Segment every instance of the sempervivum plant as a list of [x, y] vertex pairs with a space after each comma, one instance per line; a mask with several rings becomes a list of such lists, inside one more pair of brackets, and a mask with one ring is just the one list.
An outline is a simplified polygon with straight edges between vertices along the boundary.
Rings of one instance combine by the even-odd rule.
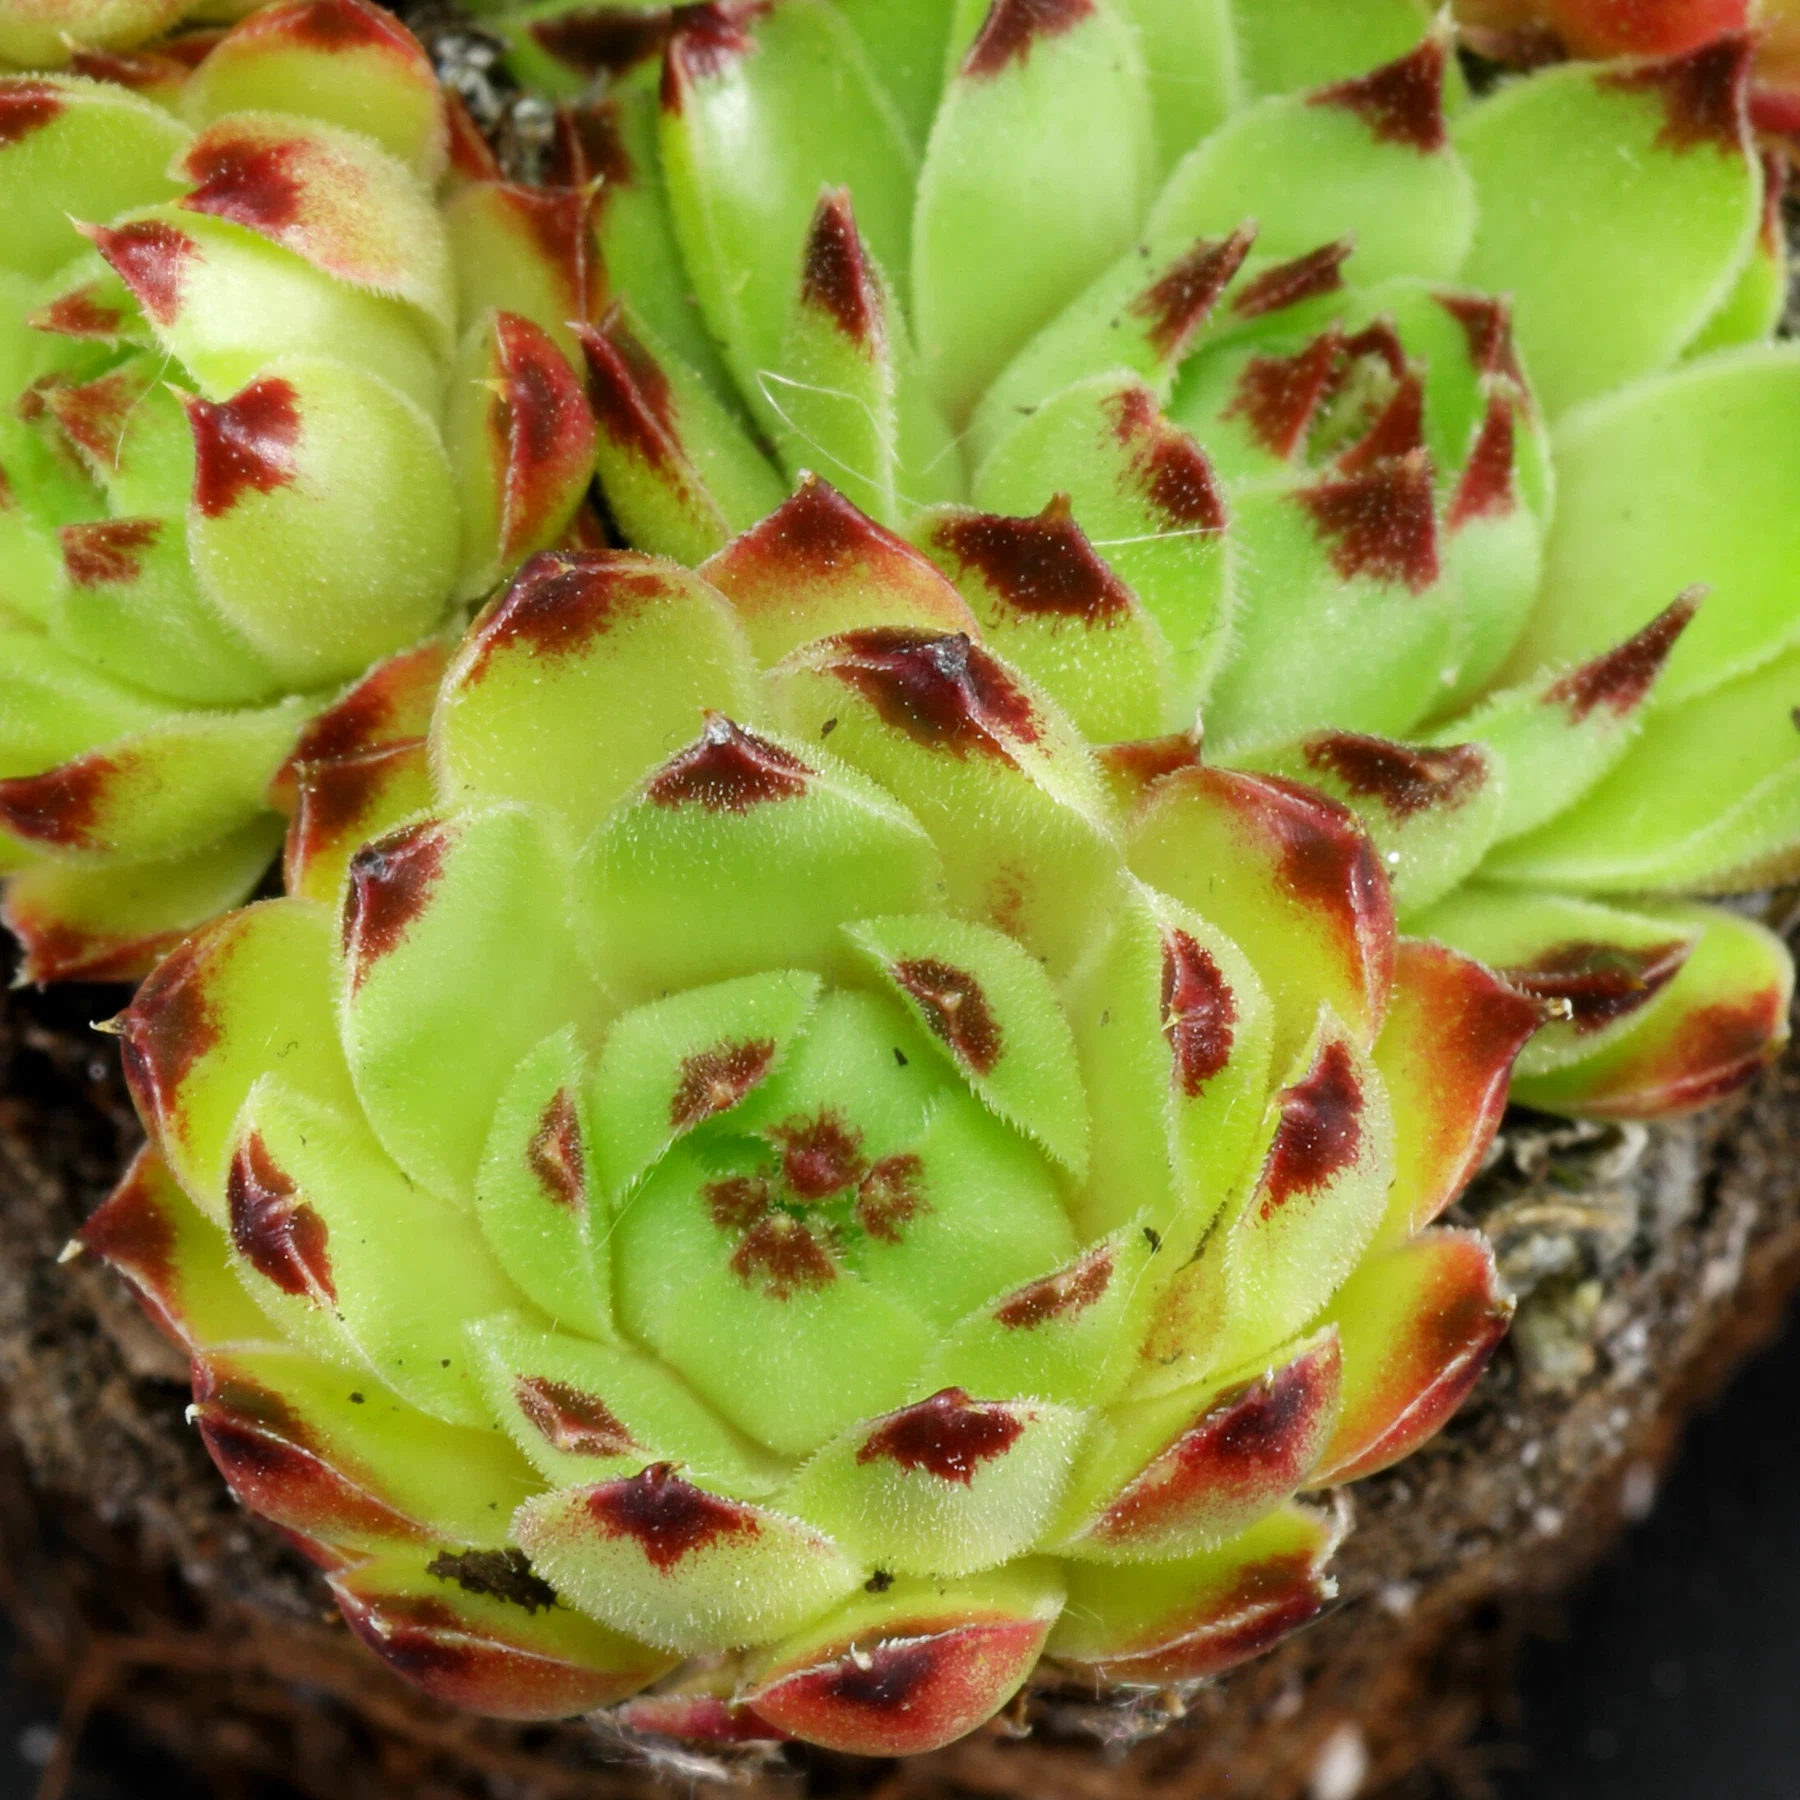
[[84, 1234], [193, 1356], [196, 1425], [236, 1493], [321, 1562], [352, 1629], [411, 1680], [466, 1707], [530, 1719], [622, 1702], [633, 1725], [705, 1738], [783, 1737], [885, 1755], [942, 1745], [993, 1714], [1041, 1661], [1094, 1682], [1161, 1684], [1215, 1673], [1318, 1612], [1334, 1521], [1294, 1495], [1387, 1465], [1434, 1431], [1478, 1374], [1508, 1315], [1481, 1239], [1430, 1224], [1480, 1160], [1539, 1007], [1457, 952], [1397, 935], [1381, 860], [1347, 808], [1283, 778], [1096, 753], [1049, 692], [990, 648], [970, 607], [924, 556], [815, 483], [695, 572], [636, 552], [549, 552], [529, 562], [456, 652], [423, 744], [381, 766], [311, 768], [289, 850], [290, 893], [211, 923], [162, 962], [115, 1025], [151, 1147]]
[[1504, 969], [1564, 1014], [1527, 1052], [1516, 1093], [1544, 1107], [1635, 1117], [1702, 1103], [1753, 1074], [1785, 1033], [1790, 963], [1767, 932], [1686, 896], [1751, 889], [1793, 871], [1800, 834], [1800, 597], [1800, 356], [1771, 342], [1786, 284], [1775, 200], [1745, 120], [1751, 39], [1717, 35], [1671, 58], [1555, 66], [1471, 100], [1440, 30], [1410, 1], [995, 0], [991, 6], [760, 0], [666, 11], [544, 7], [508, 19], [522, 68], [571, 88], [581, 67], [616, 71], [578, 115], [615, 146], [597, 233], [616, 305], [585, 338], [604, 492], [629, 542], [698, 563], [810, 468], [922, 550], [954, 581], [993, 645], [1044, 685], [1094, 741], [1158, 743], [1169, 766], [1192, 759], [1199, 717], [1210, 762], [1315, 782], [1359, 812], [1383, 850], [1403, 923]]
[[26, 942], [28, 976], [138, 974], [181, 930], [243, 899], [279, 845], [291, 762], [418, 733], [446, 653], [431, 642], [460, 600], [478, 598], [565, 526], [589, 480], [593, 436], [565, 328], [585, 253], [566, 218], [584, 197], [505, 186], [468, 132], [451, 169], [452, 117], [421, 46], [388, 15], [360, 0], [298, 0], [252, 15], [193, 66], [150, 56], [128, 67], [145, 91], [72, 73], [0, 77], [0, 823], [8, 921]]

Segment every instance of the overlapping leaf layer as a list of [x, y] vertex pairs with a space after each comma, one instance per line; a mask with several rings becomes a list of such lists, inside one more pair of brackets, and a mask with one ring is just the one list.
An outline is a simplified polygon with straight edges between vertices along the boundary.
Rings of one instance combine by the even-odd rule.
[[[572, 100], [529, 197], [470, 170], [443, 209], [459, 314], [488, 326], [455, 383], [487, 450], [467, 482], [450, 460], [391, 509], [454, 496], [446, 591], [473, 596], [556, 536], [590, 462], [628, 550], [561, 546], [531, 557], [438, 666], [391, 661], [284, 754], [287, 894], [207, 924], [157, 967], [117, 1025], [152, 1142], [84, 1235], [194, 1358], [195, 1422], [244, 1501], [328, 1570], [357, 1634], [405, 1675], [460, 1705], [525, 1719], [612, 1705], [649, 1731], [920, 1752], [990, 1718], [1045, 1659], [1066, 1677], [1163, 1686], [1227, 1668], [1316, 1614], [1336, 1525], [1304, 1495], [1407, 1455], [1455, 1409], [1503, 1332], [1508, 1311], [1486, 1245], [1434, 1221], [1480, 1165], [1523, 1048], [1519, 1093], [1544, 1105], [1620, 1116], [1697, 1104], [1759, 1067], [1786, 1030], [1781, 944], [1741, 916], [1697, 902], [1792, 872], [1800, 359], [1770, 344], [1784, 272], [1744, 112], [1748, 43], [1711, 38], [1673, 60], [1559, 65], [1476, 101], [1413, 0], [814, 0], [634, 10], [551, 6], [509, 19], [517, 67]], [[549, 348], [584, 365], [592, 448], [545, 457], [566, 481], [528, 508], [489, 361], [515, 306]], [[279, 520], [250, 533], [259, 653], [334, 655], [335, 634], [281, 637]], [[240, 423], [215, 473], [261, 502], [314, 502]], [[240, 410], [263, 364], [194, 368], [189, 420]], [[405, 365], [333, 324], [344, 380], [405, 387]], [[403, 240], [334, 202], [330, 253], [390, 259]], [[182, 493], [203, 587], [204, 459]]]
[[589, 480], [593, 433], [563, 327], [582, 256], [580, 208], [502, 184], [470, 131], [452, 168], [451, 115], [422, 49], [391, 16], [358, 0], [298, 0], [161, 53], [0, 80], [0, 816], [8, 920], [26, 943], [28, 977], [137, 975], [189, 927], [244, 898], [279, 846], [294, 760], [374, 746], [421, 730], [447, 650], [432, 640], [461, 599], [478, 597], [565, 526]]
[[784, 1736], [881, 1754], [929, 1749], [981, 1723], [1048, 1657], [1101, 1680], [1182, 1680], [1229, 1666], [1319, 1610], [1335, 1525], [1294, 1495], [1388, 1464], [1435, 1430], [1479, 1374], [1509, 1315], [1485, 1244], [1431, 1224], [1480, 1161], [1539, 1006], [1457, 952], [1397, 934], [1381, 858], [1348, 809], [1286, 778], [1096, 754], [1050, 692], [987, 646], [964, 600], [924, 556], [815, 483], [695, 572], [631, 551], [535, 556], [459, 647], [423, 738], [301, 770], [285, 897], [227, 915], [166, 958], [116, 1025], [152, 1147], [84, 1233], [194, 1357], [197, 1426], [236, 1491], [325, 1565], [352, 1627], [405, 1674], [463, 1705], [530, 1718], [631, 1701], [638, 1724], [704, 1736]]
[[1355, 809], [1380, 844], [1404, 924], [1498, 965], [1563, 1013], [1525, 1056], [1517, 1095], [1555, 1110], [1644, 1117], [1710, 1100], [1756, 1072], [1783, 1036], [1791, 976], [1781, 946], [1742, 919], [1675, 898], [1752, 889], [1793, 874], [1800, 835], [1800, 743], [1791, 718], [1800, 645], [1800, 354], [1771, 340], [1787, 287], [1776, 169], [1756, 154], [1747, 122], [1751, 37], [1692, 22], [1666, 58], [1552, 66], [1472, 101], [1441, 29], [1414, 0], [858, 4], [780, 0], [663, 11], [554, 4], [500, 13], [521, 72], [570, 98], [565, 130], [608, 145], [596, 235], [608, 308], [584, 334], [604, 493], [628, 542], [697, 564], [811, 471], [922, 551], [957, 587], [991, 644], [1047, 688], [1096, 742], [1151, 741], [1204, 728], [1208, 762], [1311, 782]]

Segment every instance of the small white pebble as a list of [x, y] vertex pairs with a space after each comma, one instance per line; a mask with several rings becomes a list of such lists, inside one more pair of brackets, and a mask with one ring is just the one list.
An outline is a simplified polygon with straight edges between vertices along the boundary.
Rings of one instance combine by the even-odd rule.
[[1639, 1461], [1627, 1467], [1621, 1482], [1618, 1502], [1620, 1514], [1627, 1522], [1638, 1523], [1647, 1518], [1654, 1508], [1657, 1486], [1655, 1470], [1651, 1464]]
[[1377, 1592], [1377, 1601], [1384, 1611], [1397, 1618], [1404, 1618], [1410, 1615], [1416, 1605], [1419, 1591], [1416, 1584], [1409, 1582], [1387, 1582]]
[[1535, 1531], [1543, 1537], [1556, 1537], [1562, 1532], [1564, 1525], [1563, 1514], [1557, 1509], [1550, 1506], [1540, 1506], [1532, 1513], [1532, 1524]]
[[1298, 1715], [1303, 1703], [1304, 1692], [1300, 1681], [1290, 1678], [1269, 1706], [1269, 1717], [1276, 1722], [1284, 1722]]
[[1351, 1722], [1339, 1726], [1324, 1743], [1313, 1766], [1308, 1790], [1309, 1800], [1354, 1800], [1361, 1791], [1369, 1770], [1370, 1761], [1367, 1746], [1360, 1728]]
[[1539, 1461], [1542, 1453], [1542, 1445], [1540, 1440], [1534, 1439], [1526, 1442], [1521, 1448], [1519, 1454], [1519, 1462], [1524, 1469], [1534, 1468]]
[[59, 1733], [54, 1725], [42, 1721], [29, 1724], [22, 1729], [17, 1740], [18, 1755], [28, 1764], [41, 1769], [48, 1765], [55, 1752]]

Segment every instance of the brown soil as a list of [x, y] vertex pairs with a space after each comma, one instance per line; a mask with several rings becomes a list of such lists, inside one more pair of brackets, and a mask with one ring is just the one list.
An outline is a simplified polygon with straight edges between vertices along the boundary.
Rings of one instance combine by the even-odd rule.
[[748, 1797], [867, 1794], [883, 1800], [1013, 1794], [1040, 1800], [1123, 1800], [1134, 1794], [1345, 1800], [1354, 1793], [1481, 1791], [1469, 1734], [1504, 1696], [1521, 1623], [1535, 1601], [1563, 1586], [1648, 1506], [1682, 1420], [1775, 1325], [1800, 1268], [1800, 1055], [1789, 1056], [1747, 1099], [1697, 1125], [1573, 1144], [1525, 1119], [1508, 1130], [1509, 1157], [1469, 1200], [1528, 1299], [1518, 1334], [1448, 1432], [1404, 1466], [1349, 1493], [1356, 1526], [1339, 1558], [1340, 1602], [1333, 1614], [1259, 1663], [1197, 1692], [1120, 1704], [1042, 1692], [969, 1741], [902, 1766], [800, 1755], [724, 1768], [627, 1744], [584, 1723], [524, 1729], [457, 1716], [412, 1694], [350, 1641], [309, 1569], [231, 1503], [184, 1419], [183, 1367], [104, 1269], [55, 1260], [136, 1137], [109, 1046], [80, 1027], [111, 1008], [93, 991], [11, 997], [0, 1022], [0, 1357], [10, 1437], [0, 1458], [0, 1602], [12, 1616], [31, 1672], [64, 1698], [63, 1732], [42, 1793], [56, 1800], [83, 1724], [103, 1714], [186, 1766], [222, 1795], [330, 1800], [625, 1800], [723, 1776]]

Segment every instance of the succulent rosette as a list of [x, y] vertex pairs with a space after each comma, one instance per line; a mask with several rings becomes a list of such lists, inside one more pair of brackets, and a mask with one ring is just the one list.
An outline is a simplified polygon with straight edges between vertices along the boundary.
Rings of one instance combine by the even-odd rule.
[[187, 927], [243, 899], [279, 847], [295, 762], [418, 735], [448, 651], [435, 634], [565, 526], [589, 481], [593, 435], [565, 326], [586, 256], [580, 233], [548, 230], [583, 197], [507, 187], [447, 103], [420, 45], [389, 15], [358, 0], [300, 0], [255, 13], [192, 65], [154, 54], [119, 65], [120, 82], [64, 72], [0, 78], [0, 860], [28, 977], [138, 974]]
[[595, 231], [612, 307], [584, 334], [605, 498], [629, 543], [698, 565], [811, 471], [924, 552], [956, 585], [992, 646], [1043, 685], [1093, 742], [1142, 744], [1139, 760], [1206, 761], [1311, 782], [1357, 811], [1381, 848], [1403, 925], [1497, 966], [1560, 1014], [1522, 1059], [1515, 1094], [1549, 1109], [1630, 1118], [1697, 1106], [1754, 1075], [1784, 1036], [1792, 970], [1782, 945], [1747, 917], [1695, 901], [1790, 876], [1800, 835], [1800, 595], [1800, 356], [1772, 339], [1787, 285], [1775, 179], [1753, 147], [1746, 112], [1752, 40], [1715, 33], [1669, 57], [1549, 67], [1471, 99], [1442, 27], [1410, 1], [1022, 0], [892, 7], [782, 0], [662, 11], [547, 6], [502, 15], [519, 68], [570, 98], [569, 125], [614, 146]]
[[1057, 1678], [1156, 1686], [1217, 1673], [1320, 1611], [1337, 1521], [1297, 1495], [1388, 1465], [1436, 1430], [1479, 1374], [1510, 1312], [1479, 1236], [1431, 1224], [1481, 1160], [1540, 1007], [1458, 952], [1397, 934], [1382, 858], [1347, 807], [1286, 778], [1096, 751], [1051, 692], [991, 646], [974, 611], [926, 556], [815, 481], [695, 571], [636, 551], [549, 551], [530, 560], [457, 649], [421, 746], [303, 770], [285, 895], [218, 919], [161, 962], [115, 1025], [151, 1145], [81, 1239], [123, 1272], [194, 1361], [194, 1421], [235, 1492], [323, 1564], [350, 1627], [406, 1677], [462, 1706], [529, 1719], [622, 1703], [628, 1724], [701, 1739], [787, 1738], [880, 1755], [929, 1750], [979, 1725], [1044, 1664]]

